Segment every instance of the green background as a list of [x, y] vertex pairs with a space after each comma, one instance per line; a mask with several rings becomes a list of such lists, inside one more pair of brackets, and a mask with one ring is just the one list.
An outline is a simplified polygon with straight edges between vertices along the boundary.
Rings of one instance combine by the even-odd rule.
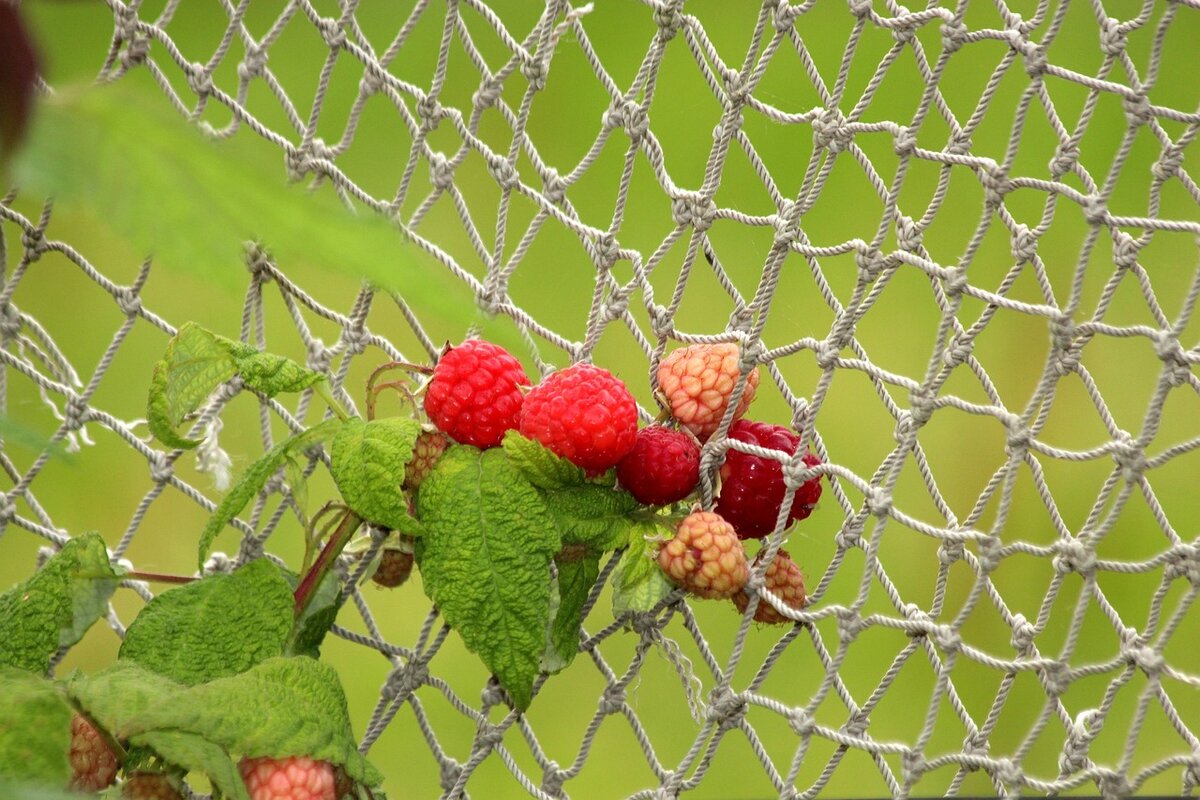
[[[57, 525], [73, 533], [96, 529], [115, 545], [152, 482], [144, 459], [111, 432], [92, 425], [96, 445], [48, 464], [32, 488]], [[204, 220], [155, 233], [176, 239], [173, 253], [196, 247], [197, 260], [175, 257], [155, 269], [142, 296], [147, 307], [176, 325], [189, 318], [228, 336], [240, 331], [245, 272], [234, 249], [223, 258], [196, 238]], [[87, 381], [123, 317], [116, 305], [68, 260], [50, 253], [29, 268], [13, 300], [47, 329]], [[681, 33], [666, 48], [649, 119], [677, 187], [698, 189], [721, 111]], [[583, 341], [596, 270], [576, 235], [551, 222], [538, 235], [509, 283], [512, 299], [540, 322], [572, 341]], [[609, 100], [571, 35], [557, 47], [546, 88], [535, 99], [527, 130], [546, 162], [566, 175], [595, 141]], [[940, 316], [927, 275], [901, 267], [856, 329], [873, 365], [917, 380], [928, 370]], [[933, 474], [953, 514], [964, 519], [1005, 457], [1005, 429], [994, 417], [938, 411], [919, 435]], [[838, 370], [815, 422], [832, 462], [868, 479], [895, 445], [893, 420], [862, 370]], [[111, 14], [103, 4], [26, 3], [52, 86], [93, 78], [112, 38]], [[1050, 344], [1046, 319], [1001, 308], [973, 348], [1010, 412], [1023, 410], [1040, 378]], [[1162, 369], [1149, 338], [1098, 335], [1081, 358], [1119, 428], [1138, 433]], [[572, 763], [606, 682], [588, 658], [548, 682], [526, 717], [542, 748], [562, 766]], [[401, 178], [412, 141], [393, 105], [378, 95], [368, 102], [340, 167], [369, 194], [390, 200]], [[873, 237], [884, 208], [860, 165], [842, 152], [802, 226], [814, 245]], [[108, 223], [127, 198], [106, 196], [56, 212], [48, 236], [69, 242], [113, 282], [130, 283], [141, 261], [143, 242]], [[652, 652], [628, 697], [664, 767], [679, 763], [696, 736], [680, 681], [667, 658]], [[580, 776], [565, 786], [573, 797], [619, 797], [657, 784], [630, 726], [618, 716], [604, 720]], [[203, 512], [170, 490], [152, 505], [126, 556], [142, 570], [191, 573]], [[618, 87], [629, 87], [656, 31], [650, 9], [635, 2], [602, 0], [583, 23], [595, 51]], [[789, 255], [763, 336], [769, 348], [827, 335], [834, 318], [808, 261]], [[435, 797], [440, 773], [410, 706], [404, 706], [370, 753], [392, 797]], [[396, 243], [376, 257], [422, 276], [411, 297], [442, 296], [443, 306], [413, 304], [433, 342], [462, 339], [471, 295], [428, 256]], [[127, 421], [142, 416], [150, 366], [166, 346], [163, 332], [139, 323], [101, 382], [93, 404]], [[936, 673], [920, 651], [906, 663], [872, 715], [868, 733], [878, 741], [913, 743], [923, 727]], [[328, 49], [311, 22], [299, 13], [272, 44], [268, 65], [306, 120]], [[972, 172], [956, 168], [944, 203], [923, 236], [931, 258], [945, 267], [957, 264], [983, 213], [983, 191]], [[782, 125], [748, 109], [743, 127], [784, 197], [796, 197], [813, 153], [809, 125]], [[931, 607], [938, 542], [890, 521], [878, 557], [905, 602]], [[1192, 63], [1200, 15], [1182, 5], [1164, 40], [1161, 78], [1148, 94], [1153, 104], [1192, 113], [1200, 100]], [[1039, 456], [1049, 493], [1070, 531], [1079, 532], [1113, 466], [1109, 457], [1076, 461]], [[672, 229], [671, 205], [644, 156], [637, 157], [619, 241], [648, 257]], [[1176, 317], [1197, 269], [1195, 236], [1164, 231], [1138, 259], [1168, 320]], [[1110, 440], [1082, 380], [1064, 377], [1040, 440], [1055, 447], [1086, 451]], [[727, 734], [694, 798], [751, 798], [775, 794], [744, 735]], [[1078, 205], [1062, 197], [1037, 249], [1059, 306], [1068, 298], [1088, 226]], [[939, 88], [961, 124], [970, 116], [1008, 44], [987, 38], [954, 54]], [[583, 222], [602, 230], [610, 224], [628, 138], [617, 130], [569, 196]], [[743, 297], [753, 296], [774, 229], [718, 220], [709, 233], [715, 250]], [[817, 2], [795, 24], [824, 80], [832, 85], [856, 22], [843, 3]], [[1200, 453], [1191, 450], [1147, 474], [1166, 519], [1185, 542], [1200, 526], [1194, 495]], [[1161, 553], [1169, 544], [1146, 499], [1136, 492], [1098, 547], [1100, 558], [1139, 562]], [[876, 625], [850, 646], [839, 677], [861, 706], [908, 640], [904, 632]], [[334, 638], [324, 652], [344, 677], [357, 730], [366, 725], [390, 666], [379, 654]], [[1029, 80], [1018, 59], [999, 82], [972, 140], [972, 154], [1003, 161], [1019, 99]], [[815, 585], [837, 552], [834, 537], [847, 515], [827, 487], [824, 503], [790, 536], [788, 547]], [[756, 3], [687, 2], [727, 66], [741, 65], [754, 27]], [[826, 674], [808, 636], [800, 634], [759, 689], [789, 707], [806, 704]], [[992, 756], [1006, 757], [1022, 746], [1046, 700], [1034, 674], [1020, 673], [990, 738]], [[1050, 64], [1094, 76], [1103, 60], [1094, 10], [1072, 1], [1065, 27], [1047, 53]], [[1080, 145], [1081, 162], [1098, 182], [1107, 176], [1127, 125], [1120, 99], [1101, 92]], [[701, 261], [686, 286], [676, 324], [681, 331], [709, 334], [724, 331], [733, 303]], [[395, 591], [363, 590], [388, 642], [415, 643], [429, 605], [416, 580]], [[1011, 611], [1034, 620], [1054, 571], [1049, 559], [1016, 554], [992, 578]], [[910, 121], [924, 87], [911, 48], [887, 72], [862, 121]], [[790, 44], [769, 65], [754, 97], [791, 113], [822, 104]], [[182, 3], [167, 31], [187, 60], [207, 61], [228, 23], [218, 3]], [[320, 302], [347, 314], [358, 290], [354, 277], [293, 245], [301, 254], [280, 268]], [[1159, 142], [1142, 127], [1108, 204], [1113, 214], [1144, 216]], [[1022, 467], [1002, 540], [1048, 546], [1056, 535], [1029, 469]], [[645, 408], [653, 407], [646, 360], [627, 330], [613, 324], [602, 337], [593, 358], [625, 379]], [[1098, 584], [1125, 624], [1141, 630], [1163, 572], [1099, 574]], [[435, 2], [416, 24], [391, 73], [428, 88], [445, 9]], [[744, 154], [733, 147], [715, 200], [720, 207], [766, 216], [774, 205]], [[1089, 754], [1101, 766], [1119, 764], [1146, 677], [1139, 672], [1121, 690]], [[454, 175], [487, 248], [494, 244], [498, 191], [477, 152]], [[440, 198], [418, 230], [481, 279], [485, 270], [448, 198]], [[333, 71], [317, 133], [328, 144], [339, 140], [364, 69], [343, 53]], [[475, 726], [430, 686], [417, 692], [441, 748], [465, 762]], [[1041, 106], [1034, 103], [1010, 174], [1045, 179], [1057, 140]], [[1187, 385], [1171, 392], [1149, 455], [1200, 435], [1200, 399]], [[866, 24], [850, 62], [842, 111], [851, 110], [894, 40], [888, 31]], [[261, 452], [256, 402], [240, 396], [225, 415], [222, 443], [242, 468]], [[1132, 771], [1191, 749], [1152, 702], [1134, 751]], [[1013, 265], [1008, 232], [996, 221], [968, 269], [972, 285], [996, 292]], [[487, 675], [452, 635], [430, 667], [472, 706]], [[970, 715], [982, 724], [1003, 674], [961, 656], [951, 676]], [[887, 789], [869, 755], [849, 750], [823, 794], [878, 796]], [[967, 644], [1000, 658], [1013, 658], [1009, 627], [985, 600], [961, 628]], [[1119, 635], [1093, 603], [1070, 662], [1074, 666], [1106, 662], [1119, 652]], [[785, 774], [799, 740], [777, 713], [755, 706], [747, 716], [779, 770]], [[1044, 656], [1060, 653], [1084, 582], [1070, 574], [1036, 643]], [[355, 17], [378, 53], [395, 37], [412, 3], [362, 3]], [[739, 619], [727, 603], [698, 603], [695, 616], [719, 663], [728, 659]], [[11, 524], [0, 542], [0, 586], [29, 574], [41, 541]], [[946, 525], [910, 458], [895, 491], [895, 507], [931, 525]], [[49, 434], [57, 424], [29, 382], [9, 375], [8, 406], [12, 419]], [[1114, 326], [1157, 325], [1137, 282], [1126, 275], [1102, 320]], [[1114, 268], [1107, 235], [1088, 260], [1077, 323], [1091, 318]], [[269, 348], [302, 359], [305, 352], [277, 290], [266, 287]], [[914, 159], [898, 201], [904, 214], [920, 218], [936, 186], [937, 165]], [[426, 357], [395, 306], [379, 300], [367, 322], [415, 361]], [[468, 108], [480, 74], [455, 41], [442, 103]], [[526, 796], [499, 758], [491, 757], [467, 784], [475, 798]], [[1168, 663], [1190, 675], [1200, 674], [1194, 607], [1163, 650]], [[119, 640], [98, 625], [61, 667], [95, 670], [114, 659]], [[1024, 761], [1025, 774], [1053, 780], [1064, 733], [1052, 719]], [[811, 349], [778, 360], [780, 374], [797, 396], [811, 397], [822, 375]], [[1074, 130], [1089, 93], [1073, 81], [1049, 75], [1045, 87], [1067, 129]], [[783, 630], [752, 628], [732, 686], [745, 688]], [[831, 581], [820, 603], [849, 605], [858, 593], [864, 554], [854, 549]], [[299, 138], [263, 81], [255, 81], [246, 104], [258, 120], [294, 141]], [[1074, 681], [1062, 699], [1072, 716], [1098, 705], [1116, 671]], [[868, 131], [854, 139], [888, 184], [898, 163], [890, 133]], [[925, 755], [960, 752], [966, 730], [944, 701]], [[818, 260], [830, 292], [846, 303], [858, 278], [853, 254]], [[464, 7], [464, 24], [493, 70], [510, 54], [479, 13]], [[651, 278], [657, 303], [670, 299], [686, 249], [686, 236], [669, 251]], [[1197, 205], [1177, 179], [1163, 187], [1159, 217], [1196, 221]], [[512, 35], [522, 39], [541, 13], [540, 3], [493, 2]], [[1127, 52], [1144, 75], [1164, 3], [1157, 3], [1148, 24], [1130, 34]], [[751, 415], [784, 425], [792, 418], [781, 392], [765, 378]], [[1045, 209], [1046, 193], [1022, 188], [1005, 199], [1016, 219], [1033, 227]], [[795, 784], [804, 790], [823, 772], [836, 747], [814, 736]], [[1200, 726], [1196, 687], [1167, 678], [1162, 683], [1186, 725]], [[951, 570], [941, 622], [954, 618], [975, 578], [961, 561]], [[185, 182], [149, 201], [193, 216], [207, 201]], [[238, 143], [285, 179], [282, 151], [242, 129]], [[512, 131], [494, 109], [483, 115], [479, 137], [500, 153], [508, 150]], [[298, 524], [289, 518], [269, 546], [295, 566], [302, 554]], [[961, 366], [941, 392], [986, 404], [978, 379]], [[715, 681], [678, 618], [669, 626], [708, 691]], [[529, 200], [515, 198], [504, 253], [509, 257], [535, 210]], [[256, 38], [280, 15], [283, 2], [254, 2], [244, 22]], [[618, 633], [601, 650], [618, 674], [627, 666], [637, 638]], [[1005, 27], [993, 4], [971, 3], [965, 18], [970, 31]], [[536, 782], [541, 772], [515, 727], [503, 741], [512, 757]], [[243, 49], [237, 42], [213, 75], [215, 85], [232, 91]], [[427, 167], [419, 164], [401, 214], [407, 219], [429, 192]], [[918, 133], [918, 146], [940, 151], [948, 129], [934, 113]], [[149, 51], [190, 106], [187, 83], [160, 43]], [[1014, 300], [1045, 302], [1028, 266], [1007, 292]], [[1146, 782], [1143, 793], [1178, 793], [1182, 770], [1174, 767]], [[846, 721], [847, 709], [831, 692], [815, 716], [835, 730]], [[937, 796], [950, 784], [953, 767], [929, 773], [915, 791]], [[349, 371], [353, 396], [382, 354], [371, 349]], [[445, 122], [429, 137], [433, 148], [453, 153], [461, 139]], [[898, 614], [876, 581], [863, 613]], [[161, 91], [141, 69], [126, 81], [162, 106]], [[942, 42], [936, 20], [916, 33], [933, 59]], [[526, 82], [519, 71], [505, 84], [503, 99], [517, 106]], [[1142, 6], [1115, 1], [1104, 7], [1117, 20], [1135, 18]], [[333, 344], [338, 327], [307, 313], [315, 335]], [[1177, 579], [1164, 597], [1170, 615], [1187, 593], [1187, 581]], [[135, 615], [141, 601], [126, 590], [115, 601], [123, 620]], [[514, 342], [512, 325], [503, 319], [486, 322], [487, 334]], [[970, 326], [986, 305], [967, 297], [957, 317]], [[604, 598], [585, 624], [593, 633], [611, 621]], [[185, 456], [179, 475], [218, 496]], [[309, 489], [314, 504], [332, 495], [332, 483], [320, 476]], [[993, 792], [985, 773], [973, 773], [962, 792]], [[186, 170], [193, 152], [181, 147], [163, 171]], [[222, 127], [230, 113], [211, 102], [202, 118]], [[833, 621], [815, 625], [832, 651], [839, 640]], [[539, 340], [541, 358], [562, 366], [564, 353]], [[22, 472], [35, 454], [14, 446], [9, 455]], [[975, 527], [988, 531], [997, 513], [994, 498]], [[1200, 338], [1195, 320], [1179, 336], [1186, 349]], [[23, 195], [16, 208], [35, 218], [41, 204]], [[96, 171], [121, 174], [119, 150]], [[338, 621], [356, 631], [364, 627], [350, 607]], [[843, 481], [848, 508], [860, 507], [862, 495]], [[648, 331], [640, 291], [629, 304]], [[238, 541], [228, 530], [216, 546], [235, 553]], [[11, 265], [20, 237], [5, 225]], [[1182, 162], [1194, 175], [1200, 167], [1194, 146]], [[152, 21], [163, 3], [149, 1], [139, 15]], [[522, 180], [539, 185], [529, 162], [520, 162]], [[1025, 1], [1008, 6], [1029, 19], [1036, 7]], [[628, 261], [614, 270], [622, 284], [633, 277]], [[130, 171], [129, 197], [147, 183]], [[897, 404], [907, 407], [907, 391], [892, 387]], [[1173, 139], [1184, 124], [1161, 121]], [[1129, 81], [1119, 66], [1109, 80]]]

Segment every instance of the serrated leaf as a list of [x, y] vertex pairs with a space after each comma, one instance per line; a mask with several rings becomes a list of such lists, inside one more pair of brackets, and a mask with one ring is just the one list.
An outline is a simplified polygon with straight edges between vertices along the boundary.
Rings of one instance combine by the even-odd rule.
[[502, 684], [518, 709], [527, 709], [545, 646], [551, 605], [549, 564], [560, 545], [553, 518], [537, 491], [499, 448], [480, 451], [470, 446], [450, 447], [421, 486], [417, 509], [426, 534], [416, 541], [416, 554], [426, 593], [438, 606], [447, 623], [459, 633], [469, 650], [476, 653]]
[[300, 617], [296, 619], [286, 648], [286, 655], [319, 657], [320, 647], [336, 619], [338, 613], [346, 598], [342, 591], [341, 583], [336, 573], [331, 571], [326, 573], [321, 582], [309, 601]]
[[344, 501], [357, 514], [366, 520], [388, 528], [403, 529], [409, 524], [408, 502], [401, 489], [407, 465], [412, 457], [414, 443], [421, 431], [420, 423], [410, 418], [387, 418], [368, 421], [350, 419], [334, 436], [330, 446], [331, 472]]
[[304, 755], [343, 766], [353, 779], [370, 786], [378, 785], [381, 775], [358, 752], [349, 719], [345, 696], [335, 669], [308, 657], [271, 658], [242, 673], [186, 688], [131, 661], [122, 661], [90, 677], [74, 676], [68, 687], [73, 698], [104, 727], [119, 738], [139, 737], [153, 732], [172, 731], [197, 736], [237, 758], [243, 757]]
[[596, 552], [618, 549], [626, 544], [635, 521], [630, 515], [641, 507], [629, 493], [602, 486], [585, 484], [553, 490], [544, 490], [541, 494], [555, 518], [564, 544], [581, 544]]
[[134, 745], [149, 748], [159, 755], [163, 760], [188, 772], [199, 772], [207, 776], [212, 784], [229, 800], [250, 800], [245, 784], [233, 759], [224, 749], [198, 735], [171, 730], [156, 730], [133, 736], [129, 741]]
[[51, 656], [62, 647], [68, 647], [79, 641], [90, 626], [107, 612], [107, 605], [120, 579], [110, 564], [105, 543], [99, 535], [92, 533], [71, 540], [33, 576], [0, 596], [0, 665], [10, 665], [41, 674], [48, 673]]
[[558, 573], [554, 594], [554, 613], [549, 632], [549, 641], [542, 665], [543, 671], [552, 673], [560, 671], [572, 662], [579, 649], [583, 609], [598, 577], [600, 557], [599, 553], [588, 553], [578, 557], [556, 560]]
[[164, 444], [178, 448], [193, 448], [201, 442], [180, 436], [178, 429], [187, 416], [195, 412], [222, 383], [240, 374], [249, 388], [270, 396], [283, 392], [303, 390], [323, 380], [323, 376], [284, 357], [260, 351], [243, 343], [216, 334], [190, 321], [183, 324], [169, 342], [163, 358], [155, 364], [151, 379], [147, 416], [151, 433]]
[[[0, 667], [0, 778], [15, 781], [39, 782], [49, 786], [66, 786], [71, 776], [71, 768], [68, 756], [71, 741], [70, 724], [74, 713], [59, 687], [43, 677], [14, 667]], [[13, 795], [0, 794], [4, 798]]]
[[163, 592], [150, 601], [131, 624], [120, 649], [119, 657], [135, 661], [147, 668], [186, 685], [191, 685], [242, 672], [270, 657], [282, 655], [292, 631], [294, 604], [291, 588], [277, 567], [268, 560], [260, 559], [243, 566], [230, 574], [215, 574], [198, 581]]
[[654, 552], [650, 538], [660, 531], [653, 523], [641, 522], [631, 531], [629, 546], [614, 569], [611, 582], [613, 589], [613, 613], [615, 618], [619, 618], [630, 612], [643, 612], [650, 611], [675, 588], [665, 576], [653, 556]]
[[531, 484], [541, 489], [557, 489], [582, 485], [588, 481], [584, 470], [546, 448], [541, 443], [526, 437], [514, 430], [506, 432], [501, 446], [511, 462]]
[[209, 520], [201, 535], [199, 545], [199, 563], [202, 567], [210, 552], [213, 541], [226, 525], [235, 518], [262, 489], [279, 468], [294, 454], [298, 454], [335, 434], [344, 422], [336, 418], [330, 418], [277, 444], [251, 465], [227, 494]]

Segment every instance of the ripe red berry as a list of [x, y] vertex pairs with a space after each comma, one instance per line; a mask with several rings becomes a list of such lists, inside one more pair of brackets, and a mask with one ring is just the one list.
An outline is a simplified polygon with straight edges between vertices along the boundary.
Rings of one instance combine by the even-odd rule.
[[337, 800], [335, 792], [335, 769], [331, 763], [304, 757], [290, 757], [279, 759], [263, 758], [244, 758], [239, 764], [239, 769], [251, 800]]
[[695, 439], [683, 432], [675, 431], [660, 425], [652, 425], [638, 431], [633, 449], [616, 465], [618, 482], [641, 503], [647, 505], [663, 505], [679, 501], [692, 492], [699, 480], [700, 451]]
[[119, 765], [118, 759], [112, 748], [104, 737], [84, 715], [76, 714], [71, 720], [71, 740], [69, 753], [72, 775], [69, 788], [76, 791], [95, 793], [104, 789], [114, 782]]
[[482, 448], [494, 447], [499, 444], [505, 432], [516, 427], [523, 400], [521, 388], [531, 383], [519, 361], [500, 346], [481, 340], [466, 340], [461, 345], [448, 349], [439, 359], [425, 393], [424, 410], [436, 427], [458, 442]]
[[743, 589], [748, 578], [748, 566], [743, 547], [733, 527], [719, 515], [713, 512], [699, 511], [691, 514], [679, 524], [675, 537], [664, 544], [658, 552], [658, 562], [665, 575], [675, 584], [700, 597], [712, 599], [728, 599]]
[[522, 435], [536, 440], [553, 452], [592, 473], [600, 473], [612, 467], [633, 448], [637, 433], [637, 404], [625, 384], [605, 369], [586, 364], [577, 364], [552, 374], [530, 391], [521, 410], [519, 429]]
[[122, 783], [122, 800], [184, 800], [181, 794], [174, 786], [168, 776], [158, 773], [135, 773]]
[[[720, 470], [721, 489], [715, 509], [736, 528], [741, 538], [762, 538], [773, 531], [786, 489], [781, 462], [740, 452], [731, 448]], [[787, 428], [767, 423], [738, 420], [730, 429], [728, 438], [765, 448], [795, 454], [800, 438]], [[820, 476], [809, 479], [796, 489], [787, 524], [807, 518], [820, 498], [821, 492]], [[822, 463], [818, 457], [809, 453], [802, 457], [803, 463], [812, 466]]]
[[[665, 397], [673, 417], [702, 441], [707, 440], [717, 429], [726, 412], [735, 386], [740, 376], [738, 345], [733, 343], [697, 344], [674, 350], [660, 364], [657, 374], [659, 389]], [[759, 380], [758, 370], [756, 366], [749, 374], [734, 416], [735, 421], [744, 414], [755, 395]]]
[[[764, 588], [779, 598], [789, 607], [798, 611], [803, 609], [807, 603], [804, 575], [785, 550], [780, 549], [775, 558], [768, 566], [764, 575]], [[760, 598], [753, 619], [759, 622], [770, 624], [792, 623], [793, 621], [779, 612], [776, 608], [764, 599]], [[745, 613], [750, 600], [749, 594], [744, 590], [732, 596], [733, 601], [740, 612]]]

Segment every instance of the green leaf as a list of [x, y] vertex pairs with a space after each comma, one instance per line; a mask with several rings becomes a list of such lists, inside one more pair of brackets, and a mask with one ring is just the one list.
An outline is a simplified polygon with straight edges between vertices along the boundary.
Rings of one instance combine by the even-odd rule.
[[555, 589], [557, 602], [549, 631], [549, 645], [543, 657], [542, 670], [550, 673], [559, 672], [572, 662], [579, 649], [583, 609], [598, 577], [600, 557], [598, 553], [572, 553], [569, 557], [556, 559], [558, 574]]
[[163, 592], [150, 601], [130, 625], [120, 651], [120, 658], [129, 659], [181, 683], [191, 685], [242, 672], [270, 657], [282, 655], [292, 630], [294, 609], [292, 591], [279, 568], [265, 558], [241, 567], [230, 574], [215, 574], [198, 581]]
[[0, 776], [0, 796], [8, 800], [79, 800], [80, 796], [62, 789], [47, 785], [41, 781], [23, 782], [25, 781], [12, 782]]
[[635, 520], [629, 515], [642, 507], [629, 493], [602, 486], [585, 484], [553, 490], [543, 490], [542, 495], [558, 526], [564, 544], [581, 544], [596, 552], [611, 550], [624, 546], [628, 541]]
[[631, 532], [629, 546], [614, 569], [612, 578], [613, 594], [613, 613], [615, 618], [619, 618], [630, 612], [643, 612], [650, 611], [675, 588], [664, 575], [654, 556], [656, 551], [652, 544], [652, 538], [661, 530], [653, 523], [641, 522]]
[[[318, 657], [320, 647], [333, 624], [346, 598], [343, 594], [340, 580], [335, 572], [331, 571], [325, 574], [300, 617], [296, 619], [286, 648], [286, 655]], [[293, 588], [298, 583], [298, 579], [292, 578]]]
[[510, 430], [505, 435], [501, 445], [510, 461], [530, 483], [539, 488], [551, 490], [582, 485], [588, 481], [584, 470], [546, 448], [539, 442], [525, 437], [515, 430]]
[[196, 411], [222, 383], [240, 374], [249, 388], [270, 396], [283, 392], [300, 391], [322, 381], [323, 376], [284, 357], [260, 351], [246, 344], [220, 336], [192, 322], [185, 322], [169, 342], [163, 358], [155, 364], [151, 379], [148, 403], [148, 423], [152, 434], [166, 445], [178, 448], [194, 448], [201, 440], [186, 439], [177, 432], [186, 417]]
[[242, 673], [190, 687], [182, 686], [133, 662], [124, 660], [90, 677], [74, 676], [68, 689], [79, 704], [106, 729], [118, 737], [149, 744], [144, 735], [167, 731], [194, 735], [235, 757], [306, 755], [343, 766], [352, 778], [371, 787], [380, 783], [380, 775], [358, 752], [342, 687], [335, 669], [310, 657], [271, 658]]
[[72, 539], [32, 577], [0, 596], [0, 665], [10, 665], [41, 674], [48, 672], [52, 655], [62, 647], [68, 647], [79, 641], [90, 626], [107, 612], [107, 604], [120, 579], [110, 564], [105, 543], [99, 535], [92, 533]]
[[172, 730], [155, 730], [130, 737], [130, 742], [135, 745], [150, 748], [165, 761], [186, 771], [203, 773], [227, 800], [251, 800], [234, 759], [223, 748], [208, 741], [199, 735]]
[[[71, 739], [70, 724], [74, 713], [57, 685], [44, 678], [18, 668], [0, 666], [0, 779], [37, 782], [50, 786], [66, 786], [71, 776], [71, 769], [68, 757]], [[8, 793], [0, 792], [1, 797], [13, 797]]]
[[[237, 292], [245, 287], [244, 243], [252, 240], [264, 242], [277, 262], [289, 270], [305, 267], [366, 279], [379, 286], [402, 292], [406, 301], [444, 329], [465, 329], [482, 319], [469, 289], [432, 258], [406, 243], [403, 234], [386, 215], [370, 210], [350, 212], [328, 185], [314, 192], [287, 182], [283, 155], [277, 146], [254, 136], [239, 136], [218, 142], [205, 137], [171, 108], [147, 74], [96, 87], [57, 86], [54, 95], [44, 97], [27, 144], [14, 163], [15, 183], [30, 193], [55, 196], [56, 214], [83, 214], [97, 225], [130, 243], [138, 256], [152, 252], [158, 262]], [[511, 328], [500, 332], [518, 344]]]
[[528, 708], [546, 641], [551, 608], [549, 564], [560, 545], [553, 518], [537, 491], [509, 461], [503, 449], [480, 450], [462, 445], [450, 447], [421, 486], [417, 508], [426, 535], [416, 540], [416, 554], [426, 592], [437, 605], [448, 624], [459, 632], [468, 649], [478, 654], [486, 667], [494, 673], [519, 709]]
[[330, 446], [333, 478], [346, 504], [358, 515], [368, 521], [393, 529], [405, 529], [409, 518], [407, 499], [401, 489], [407, 465], [412, 457], [414, 444], [421, 430], [420, 423], [410, 418], [386, 418], [367, 422], [360, 419], [349, 419], [334, 437]]
[[330, 418], [277, 444], [250, 466], [221, 502], [202, 532], [199, 545], [199, 562], [202, 567], [209, 554], [214, 540], [226, 525], [235, 518], [262, 489], [279, 468], [291, 457], [319, 443], [334, 434], [344, 422], [337, 418]]

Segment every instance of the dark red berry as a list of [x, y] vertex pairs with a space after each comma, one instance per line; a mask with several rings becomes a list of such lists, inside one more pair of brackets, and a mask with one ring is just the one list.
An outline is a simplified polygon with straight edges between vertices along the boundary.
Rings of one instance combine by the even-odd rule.
[[425, 393], [424, 410], [436, 427], [458, 442], [485, 449], [498, 445], [507, 430], [516, 428], [523, 401], [522, 387], [531, 383], [519, 361], [500, 346], [480, 340], [466, 340], [461, 345], [448, 349], [439, 359]]
[[681, 500], [692, 492], [699, 480], [700, 451], [695, 439], [685, 433], [659, 425], [652, 425], [638, 431], [633, 449], [617, 465], [618, 482], [641, 503], [647, 505], [664, 505]]
[[[781, 462], [744, 453], [730, 448], [720, 472], [722, 486], [715, 510], [734, 526], [741, 538], [762, 538], [773, 531], [786, 489]], [[799, 444], [799, 436], [785, 427], [742, 419], [734, 423], [729, 432], [729, 438], [760, 447], [794, 454]], [[787, 524], [807, 518], [820, 498], [821, 492], [820, 476], [815, 476], [797, 488], [789, 514]], [[821, 463], [818, 457], [809, 453], [801, 457], [805, 465], [814, 466]]]
[[633, 448], [637, 433], [637, 404], [625, 384], [605, 369], [586, 364], [577, 364], [552, 374], [529, 392], [521, 411], [519, 431], [526, 437], [536, 440], [551, 451], [593, 474], [600, 473], [612, 467]]
[[371, 579], [378, 585], [387, 588], [395, 588], [406, 582], [412, 572], [414, 561], [413, 553], [391, 548], [387, 548], [382, 551], [379, 564]]

